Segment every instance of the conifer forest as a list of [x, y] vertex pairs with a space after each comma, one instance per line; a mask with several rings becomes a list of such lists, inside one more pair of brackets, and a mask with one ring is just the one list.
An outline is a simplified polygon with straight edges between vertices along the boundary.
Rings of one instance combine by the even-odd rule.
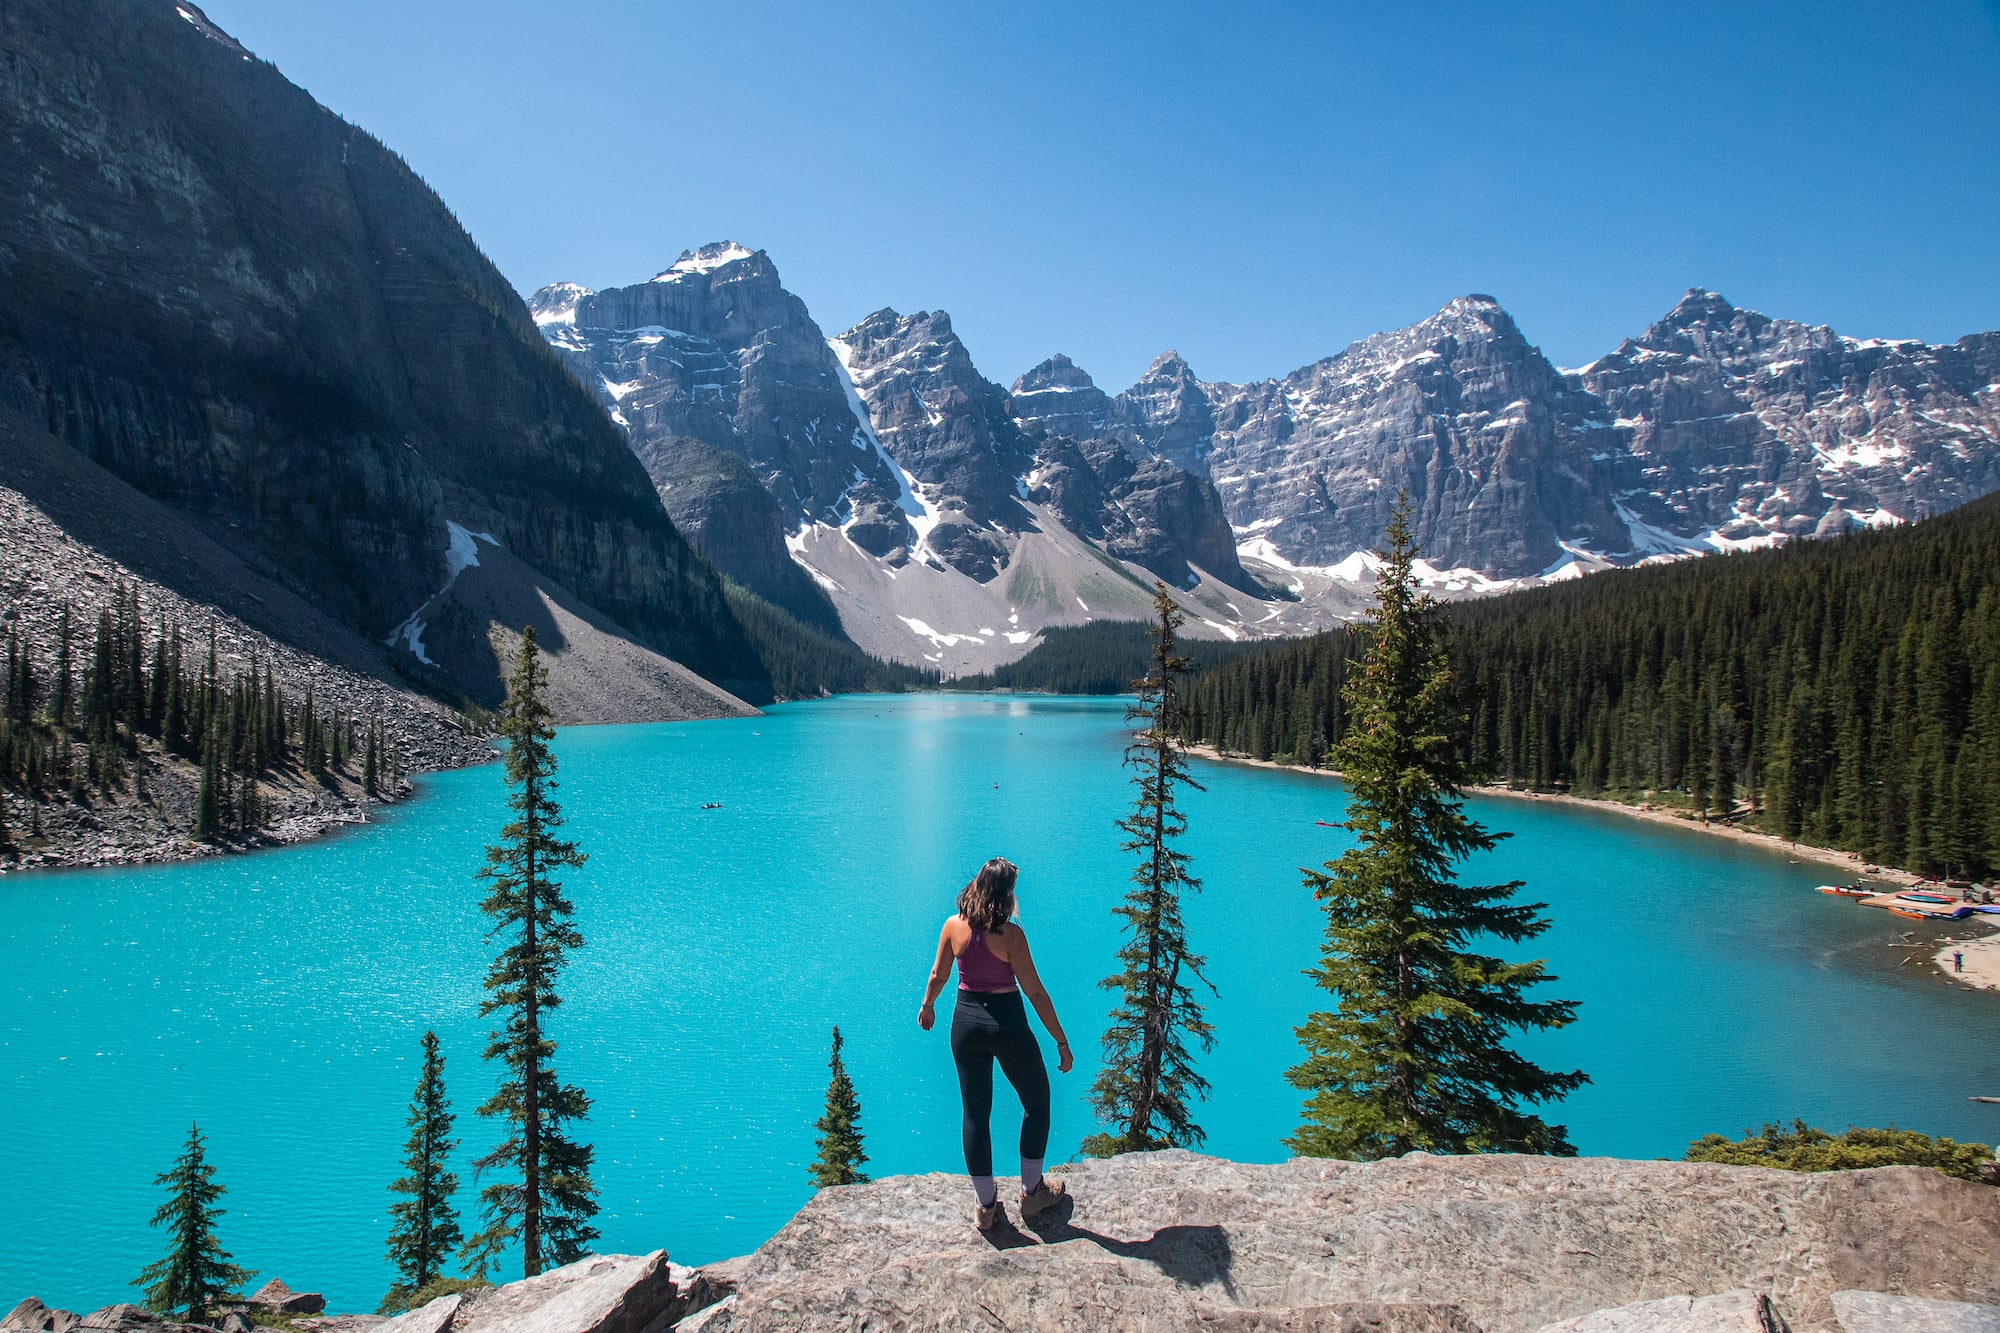
[[401, 763], [378, 722], [326, 707], [309, 685], [302, 693], [287, 693], [270, 661], [253, 657], [247, 667], [226, 672], [220, 665], [213, 630], [202, 635], [162, 616], [149, 623], [137, 589], [121, 584], [91, 626], [73, 623], [68, 609], [60, 616], [53, 662], [39, 665], [28, 640], [10, 625], [0, 642], [5, 659], [4, 699], [0, 699], [0, 787], [39, 799], [61, 794], [76, 802], [136, 789], [133, 760], [144, 747], [200, 766], [193, 834], [204, 840], [255, 830], [266, 820], [258, 782], [286, 769], [319, 781], [338, 773], [359, 780], [367, 795], [387, 795], [402, 784]]
[[[1447, 608], [1453, 667], [1472, 724], [1467, 742], [1474, 773], [1513, 787], [1661, 803], [1921, 873], [1978, 879], [2000, 870], [2000, 496], [1906, 527], [1625, 571]], [[1366, 634], [1342, 629], [1213, 669], [1192, 683], [1184, 716], [1187, 739], [1253, 757], [1319, 767], [1346, 731], [1341, 687], [1366, 646]]]

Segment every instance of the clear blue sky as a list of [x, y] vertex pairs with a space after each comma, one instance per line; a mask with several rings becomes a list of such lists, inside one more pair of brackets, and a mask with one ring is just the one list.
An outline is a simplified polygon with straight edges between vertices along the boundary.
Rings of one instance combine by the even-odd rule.
[[723, 237], [766, 249], [830, 334], [878, 307], [947, 309], [984, 373], [1004, 383], [1051, 351], [1064, 350], [1114, 391], [1172, 345], [1207, 379], [1278, 375], [1474, 290], [1496, 295], [1558, 364], [1579, 365], [1642, 330], [1693, 284], [1716, 288], [1738, 304], [1863, 335], [1947, 340], [2000, 325], [2000, 4], [1937, 2], [1684, 5], [1040, 4], [694, 3], [666, 0], [212, 0], [209, 15], [327, 104], [396, 148], [427, 178], [522, 292], [559, 278], [607, 287], [649, 278], [685, 248]]

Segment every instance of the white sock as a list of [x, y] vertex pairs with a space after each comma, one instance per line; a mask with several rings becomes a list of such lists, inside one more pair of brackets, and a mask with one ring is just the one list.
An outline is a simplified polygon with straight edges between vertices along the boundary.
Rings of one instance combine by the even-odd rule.
[[1023, 1157], [1021, 1161], [1021, 1187], [1024, 1195], [1033, 1193], [1042, 1180], [1044, 1159], [1030, 1159]]
[[992, 1207], [997, 1201], [997, 1186], [993, 1175], [976, 1175], [971, 1178], [977, 1202], [982, 1207]]

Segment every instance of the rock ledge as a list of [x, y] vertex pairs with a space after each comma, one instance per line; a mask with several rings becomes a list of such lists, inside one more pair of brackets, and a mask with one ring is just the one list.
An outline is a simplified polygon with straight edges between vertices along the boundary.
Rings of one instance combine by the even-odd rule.
[[973, 1228], [964, 1180], [938, 1174], [823, 1191], [762, 1249], [725, 1267], [734, 1291], [676, 1325], [703, 1333], [880, 1329], [905, 1330], [1111, 1328], [1138, 1333], [1298, 1333], [1366, 1328], [1381, 1333], [1535, 1333], [1552, 1325], [1592, 1333], [1711, 1329], [1818, 1331], [1887, 1328], [1864, 1317], [1903, 1298], [1959, 1303], [1965, 1330], [2000, 1327], [2000, 1289], [2000, 1191], [1913, 1167], [1819, 1174], [1660, 1161], [1423, 1156], [1367, 1164], [1303, 1159], [1252, 1166], [1176, 1151], [1064, 1167], [1073, 1201], [1026, 1229], [1009, 1222], [987, 1238]]

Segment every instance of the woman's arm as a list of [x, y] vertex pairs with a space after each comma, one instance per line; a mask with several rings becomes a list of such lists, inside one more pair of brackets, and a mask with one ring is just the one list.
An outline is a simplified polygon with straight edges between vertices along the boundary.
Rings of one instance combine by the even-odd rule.
[[934, 1021], [934, 1003], [948, 982], [954, 954], [951, 947], [949, 918], [941, 929], [937, 950], [918, 1014], [918, 1022], [921, 1029], [927, 1031], [932, 1028]]
[[1036, 970], [1025, 933], [1017, 923], [1013, 923], [1009, 932], [1007, 960], [1013, 968], [1020, 988], [1034, 1006], [1044, 1025], [1057, 1044], [1059, 1072], [1068, 1073], [1072, 1066], [1072, 1054], [1050, 998]]

